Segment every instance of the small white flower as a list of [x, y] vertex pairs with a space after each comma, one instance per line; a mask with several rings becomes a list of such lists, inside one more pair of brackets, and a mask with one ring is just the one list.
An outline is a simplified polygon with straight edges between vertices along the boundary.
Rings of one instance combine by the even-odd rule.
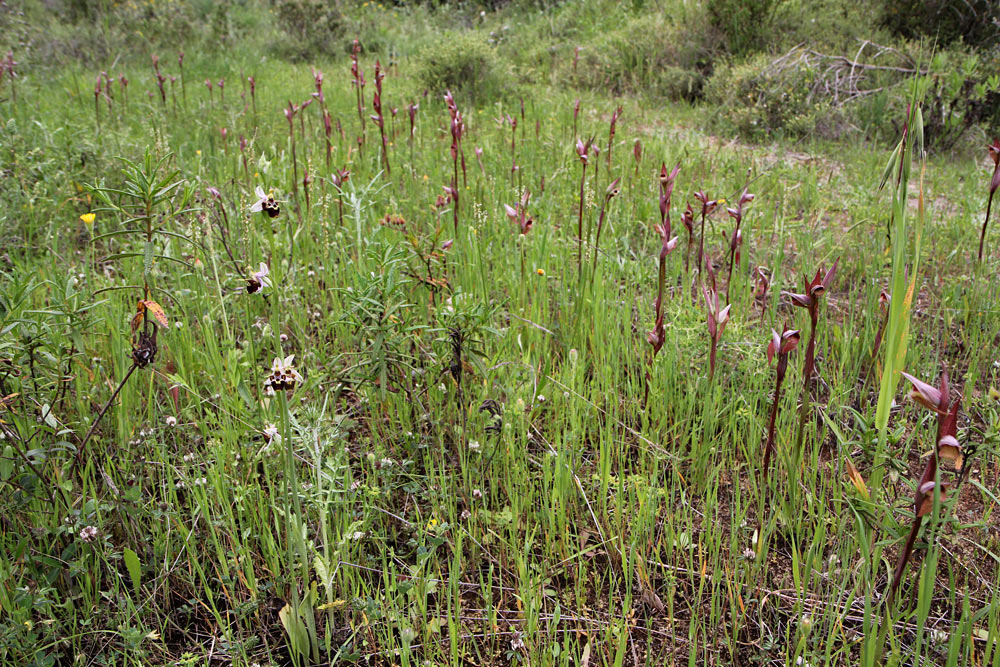
[[348, 536], [350, 540], [355, 541], [359, 541], [365, 537], [366, 533], [363, 531], [355, 531]]
[[274, 423], [267, 424], [263, 430], [265, 437], [270, 441], [280, 441], [281, 436], [280, 436], [278, 428]]
[[288, 338], [287, 334], [283, 333], [279, 335], [279, 339], [281, 343], [287, 342]]
[[482, 490], [478, 489], [474, 489], [472, 493], [474, 499], [481, 499], [483, 496]]
[[165, 422], [168, 427], [174, 427], [177, 425], [177, 421], [176, 417], [172, 416], [168, 416], [165, 418]]
[[207, 480], [205, 477], [201, 477], [194, 480], [194, 484], [197, 486], [203, 486], [207, 484]]
[[79, 538], [85, 542], [90, 542], [97, 537], [98, 533], [98, 529], [94, 526], [85, 526], [79, 533]]
[[540, 393], [537, 397], [538, 402], [545, 402], [546, 400], [545, 396], [541, 394]]
[[195, 454], [192, 452], [185, 454], [183, 458], [184, 462], [190, 463], [194, 461], [195, 459]]
[[180, 329], [183, 327], [183, 323], [180, 321], [178, 320], [174, 322], [174, 325], [176, 329]]
[[471, 513], [468, 509], [464, 509], [461, 513], [460, 515], [460, 519], [465, 520], [469, 519], [471, 517]]
[[477, 440], [471, 440], [468, 445], [469, 449], [472, 451], [478, 451], [481, 447], [481, 443]]

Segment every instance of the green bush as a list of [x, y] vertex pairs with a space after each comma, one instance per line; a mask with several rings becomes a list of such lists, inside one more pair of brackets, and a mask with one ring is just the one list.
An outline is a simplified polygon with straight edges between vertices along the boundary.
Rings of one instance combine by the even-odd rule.
[[[700, 97], [706, 77], [711, 72], [719, 45], [718, 34], [703, 17], [691, 16], [689, 21], [675, 22], [662, 13], [632, 18], [619, 29], [610, 31], [597, 43], [582, 50], [575, 70], [569, 71], [568, 78], [576, 85], [622, 94], [646, 94], [673, 99], [693, 100]], [[572, 67], [568, 58], [563, 69]]]
[[842, 135], [848, 126], [844, 114], [831, 106], [828, 100], [814, 98], [811, 91], [819, 73], [817, 69], [806, 66], [775, 67], [768, 56], [761, 54], [744, 62], [727, 64], [719, 68], [707, 84], [705, 90], [705, 101], [717, 109], [716, 122], [723, 130], [736, 132], [745, 137], [757, 140], [764, 139], [776, 134], [797, 136], [815, 134], [830, 138]]
[[512, 81], [511, 74], [481, 33], [470, 31], [468, 32], [444, 32], [438, 41], [418, 52], [416, 70], [418, 79], [423, 87], [437, 95], [447, 90], [460, 91], [476, 99], [487, 99], [501, 96]]

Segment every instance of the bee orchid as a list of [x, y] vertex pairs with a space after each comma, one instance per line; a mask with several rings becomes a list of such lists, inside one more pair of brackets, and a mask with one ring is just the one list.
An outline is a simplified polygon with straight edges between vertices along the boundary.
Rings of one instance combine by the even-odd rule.
[[252, 294], [262, 290], [265, 287], [270, 288], [272, 285], [269, 275], [269, 268], [266, 263], [261, 262], [257, 271], [253, 272], [248, 280], [246, 289], [248, 294]]
[[266, 193], [261, 186], [256, 186], [255, 193], [257, 200], [251, 205], [250, 212], [259, 212], [264, 211], [269, 217], [273, 218], [278, 216], [280, 212], [279, 206], [272, 193]]

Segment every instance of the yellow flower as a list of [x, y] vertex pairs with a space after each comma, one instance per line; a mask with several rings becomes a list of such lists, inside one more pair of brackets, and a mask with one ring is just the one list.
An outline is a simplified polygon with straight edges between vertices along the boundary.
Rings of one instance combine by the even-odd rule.
[[80, 215], [80, 219], [88, 228], [92, 228], [97, 214], [91, 212]]
[[199, 148], [197, 151], [196, 149], [196, 154], [197, 156], [201, 156], [202, 152]]
[[545, 270], [542, 268], [538, 268], [536, 271], [537, 275], [545, 277]]

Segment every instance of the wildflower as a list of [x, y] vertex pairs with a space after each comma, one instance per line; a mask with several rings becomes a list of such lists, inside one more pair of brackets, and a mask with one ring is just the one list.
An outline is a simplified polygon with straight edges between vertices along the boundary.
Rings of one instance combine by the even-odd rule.
[[177, 425], [177, 421], [176, 417], [172, 416], [167, 416], [165, 420], [166, 425], [169, 427], [174, 427]]
[[269, 277], [269, 268], [266, 263], [261, 262], [258, 271], [252, 273], [247, 282], [247, 292], [250, 294], [256, 293], [265, 287], [271, 287], [272, 283]]
[[195, 151], [197, 156], [201, 156], [202, 155], [202, 151], [199, 149], [198, 149]]
[[474, 499], [481, 499], [483, 496], [483, 492], [479, 489], [474, 489], [472, 493]]
[[512, 206], [505, 204], [503, 205], [508, 218], [519, 226], [520, 232], [523, 236], [531, 230], [533, 223], [533, 219], [527, 212], [527, 208], [530, 197], [530, 191], [525, 191], [519, 202]]
[[545, 276], [545, 270], [542, 268], [537, 268], [536, 271], [537, 275], [543, 277]]
[[85, 526], [79, 533], [79, 538], [83, 541], [89, 543], [93, 541], [97, 537], [99, 530], [94, 526]]
[[92, 230], [96, 217], [96, 213], [89, 212], [84, 214], [80, 215], [80, 220], [87, 226], [88, 230]]
[[460, 519], [465, 520], [469, 519], [471, 516], [471, 512], [467, 509], [463, 509], [463, 510], [460, 515]]
[[274, 198], [273, 193], [265, 193], [262, 187], [256, 185], [255, 194], [258, 199], [251, 207], [251, 212], [257, 212], [264, 211], [269, 217], [274, 218], [278, 216], [280, 212], [280, 207]]
[[270, 375], [264, 380], [264, 389], [266, 394], [270, 396], [275, 395], [276, 391], [289, 390], [294, 390], [296, 384], [302, 382], [303, 378], [299, 372], [293, 367], [294, 355], [290, 355], [283, 359], [280, 357], [275, 357], [273, 361]]

